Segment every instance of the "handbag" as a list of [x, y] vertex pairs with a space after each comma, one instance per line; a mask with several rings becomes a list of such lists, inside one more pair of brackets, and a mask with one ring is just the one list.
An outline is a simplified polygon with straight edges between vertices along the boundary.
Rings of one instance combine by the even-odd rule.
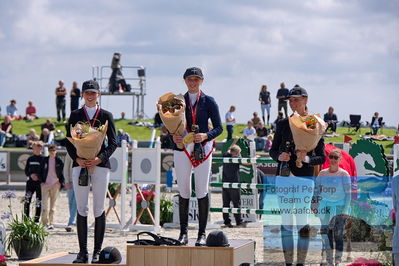
[[[127, 241], [128, 244], [141, 245], [162, 246], [180, 246], [182, 245], [180, 241], [176, 239], [172, 238], [159, 236], [151, 232], [145, 231], [138, 234], [137, 235], [137, 240], [135, 240]], [[153, 239], [144, 239], [139, 236], [146, 235], [147, 235], [151, 237]]]

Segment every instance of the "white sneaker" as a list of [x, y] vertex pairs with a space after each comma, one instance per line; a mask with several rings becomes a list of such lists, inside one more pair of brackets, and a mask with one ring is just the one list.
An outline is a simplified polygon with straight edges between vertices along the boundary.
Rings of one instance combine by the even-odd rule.
[[54, 229], [54, 225], [51, 224], [47, 226], [47, 229], [50, 230]]

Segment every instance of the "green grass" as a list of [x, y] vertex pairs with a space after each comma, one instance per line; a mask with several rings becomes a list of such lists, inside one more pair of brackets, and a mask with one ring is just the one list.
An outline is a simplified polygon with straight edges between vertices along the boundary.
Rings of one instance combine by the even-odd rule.
[[[121, 128], [128, 132], [132, 139], [141, 140], [150, 140], [152, 129], [146, 127], [129, 125], [128, 123], [134, 120], [124, 120], [116, 119], [115, 124], [116, 130]], [[49, 118], [42, 118], [29, 122], [22, 120], [12, 122], [13, 126], [13, 133], [17, 135], [23, 134], [27, 134], [30, 128], [34, 128], [39, 135], [41, 130], [41, 125]], [[358, 133], [348, 132], [348, 128], [338, 127], [336, 132], [341, 136], [333, 137], [325, 137], [325, 143], [343, 143], [345, 133], [353, 139], [352, 143], [359, 139], [360, 139], [360, 135], [364, 135], [371, 130], [368, 128], [361, 128]], [[375, 141], [380, 144], [384, 147], [385, 154], [389, 154], [391, 152], [393, 145], [393, 141]], [[247, 124], [236, 124], [234, 127], [234, 136], [242, 136], [242, 132], [246, 125]], [[383, 128], [383, 134], [389, 137], [393, 137], [395, 134], [395, 129], [391, 129]], [[60, 123], [54, 122], [56, 126], [56, 129], [60, 129], [65, 133], [66, 129], [64, 123]], [[222, 134], [215, 140], [220, 141], [224, 140], [227, 136], [227, 133], [225, 129]], [[53, 122], [57, 119], [50, 118]], [[148, 122], [152, 122], [152, 120], [144, 120]], [[157, 136], [160, 134], [158, 129], [157, 131]]]

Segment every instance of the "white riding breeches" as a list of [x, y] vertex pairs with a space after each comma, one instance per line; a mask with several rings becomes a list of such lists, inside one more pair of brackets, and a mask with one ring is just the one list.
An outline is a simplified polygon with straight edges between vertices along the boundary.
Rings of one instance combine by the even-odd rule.
[[110, 169], [102, 167], [94, 167], [94, 171], [89, 179], [90, 181], [89, 186], [80, 186], [78, 181], [81, 169], [81, 167], [80, 166], [72, 168], [73, 189], [74, 189], [78, 212], [79, 215], [84, 216], [88, 216], [88, 198], [90, 190], [90, 182], [92, 187], [93, 199], [93, 212], [95, 217], [99, 217], [104, 211], [104, 204], [108, 186], [110, 173]]
[[179, 192], [182, 198], [189, 199], [191, 195], [191, 176], [192, 171], [194, 172], [195, 182], [195, 192], [198, 199], [204, 198], [208, 194], [209, 179], [210, 175], [212, 158], [212, 154], [203, 162], [195, 168], [193, 167], [191, 162], [187, 156], [184, 151], [180, 151], [174, 150], [174, 160], [175, 172], [177, 180]]

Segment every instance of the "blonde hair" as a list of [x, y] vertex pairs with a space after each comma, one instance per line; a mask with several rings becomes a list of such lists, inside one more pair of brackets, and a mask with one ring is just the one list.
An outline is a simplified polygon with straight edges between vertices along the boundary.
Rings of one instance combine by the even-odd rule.
[[342, 157], [342, 153], [340, 149], [334, 148], [336, 149], [331, 150], [329, 154], [335, 154], [340, 156], [338, 157]]

